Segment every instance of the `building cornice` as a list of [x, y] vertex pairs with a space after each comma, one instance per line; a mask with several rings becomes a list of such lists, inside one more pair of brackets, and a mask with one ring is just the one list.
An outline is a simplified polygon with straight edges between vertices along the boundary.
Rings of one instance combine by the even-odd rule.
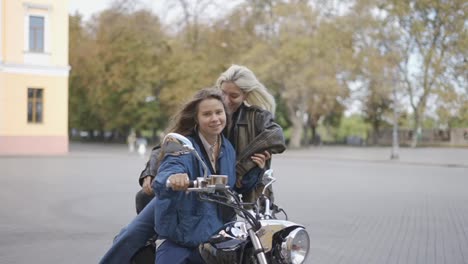
[[25, 2], [27, 3], [23, 3], [23, 7], [26, 9], [38, 9], [42, 10], [51, 11], [53, 6], [45, 4], [29, 3]]
[[16, 74], [35, 75], [47, 76], [62, 77], [68, 77], [71, 67], [67, 66], [59, 67], [61, 66], [41, 66], [31, 65], [13, 64], [3, 63], [5, 64], [0, 63], [0, 73], [9, 73]]

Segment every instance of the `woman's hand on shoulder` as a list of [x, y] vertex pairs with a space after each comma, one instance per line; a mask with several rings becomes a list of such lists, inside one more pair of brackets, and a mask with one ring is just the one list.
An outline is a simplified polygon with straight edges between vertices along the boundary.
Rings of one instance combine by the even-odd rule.
[[266, 168], [265, 167], [266, 161], [270, 159], [271, 158], [271, 154], [267, 151], [262, 152], [264, 153], [255, 153], [255, 154], [251, 156], [252, 161], [259, 167], [262, 169]]

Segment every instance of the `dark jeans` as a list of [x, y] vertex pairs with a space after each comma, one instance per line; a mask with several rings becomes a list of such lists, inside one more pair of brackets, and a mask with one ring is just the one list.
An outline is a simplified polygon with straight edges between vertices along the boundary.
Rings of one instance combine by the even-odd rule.
[[[129, 264], [132, 258], [140, 249], [146, 245], [147, 241], [155, 235], [154, 224], [155, 226], [155, 205], [156, 199], [152, 199], [150, 203], [133, 220], [126, 228], [122, 229], [120, 233], [115, 239], [113, 244], [100, 261], [99, 264]], [[156, 257], [155, 262], [159, 264], [194, 264], [203, 263], [197, 247], [191, 248], [182, 247], [166, 239], [159, 247], [156, 252]]]
[[113, 244], [106, 254], [103, 257], [99, 263], [102, 264], [128, 264], [135, 253], [140, 249], [146, 245], [147, 241], [155, 235], [154, 225], [155, 225], [154, 217], [155, 213], [155, 199], [154, 202], [149, 204], [142, 212], [135, 217], [131, 223], [124, 228], [116, 237]]
[[199, 253], [198, 248], [199, 247], [191, 248], [182, 247], [172, 242], [173, 241], [166, 240], [157, 248], [156, 258], [155, 262], [159, 264], [203, 264], [204, 262]]
[[154, 197], [154, 193], [153, 195], [149, 195], [147, 194], [142, 190], [141, 190], [137, 192], [135, 197], [136, 209], [136, 213], [139, 214], [145, 207]]

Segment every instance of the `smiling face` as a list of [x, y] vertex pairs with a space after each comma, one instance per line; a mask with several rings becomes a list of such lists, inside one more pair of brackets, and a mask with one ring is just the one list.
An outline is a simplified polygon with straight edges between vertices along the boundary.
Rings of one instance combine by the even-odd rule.
[[226, 114], [222, 102], [217, 99], [213, 98], [209, 98], [204, 100], [199, 103], [198, 108], [197, 119], [200, 133], [207, 139], [212, 139], [218, 136], [222, 131], [226, 125]]
[[246, 98], [246, 94], [233, 82], [223, 82], [221, 86], [221, 88], [223, 95], [223, 99], [228, 108], [231, 113], [233, 113], [239, 108], [242, 103]]

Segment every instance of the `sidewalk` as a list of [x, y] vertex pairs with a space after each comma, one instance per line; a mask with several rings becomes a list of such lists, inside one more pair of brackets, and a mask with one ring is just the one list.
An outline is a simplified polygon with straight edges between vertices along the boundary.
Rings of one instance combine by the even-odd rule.
[[[359, 147], [337, 146], [320, 146], [318, 147], [310, 147], [302, 149], [287, 149], [283, 154], [274, 156], [289, 158], [308, 158], [334, 160], [365, 161], [370, 162], [385, 162], [432, 166], [460, 167], [464, 167], [468, 168], [468, 148], [424, 148], [399, 148], [399, 159], [395, 160], [390, 159], [392, 151], [392, 147]], [[126, 144], [85, 143], [74, 142], [70, 144], [70, 151], [68, 155], [80, 157], [89, 156], [109, 156], [122, 155], [139, 157], [138, 153], [129, 153]], [[142, 158], [147, 159], [153, 147], [149, 146], [146, 153]]]
[[392, 151], [392, 147], [357, 147], [335, 146], [321, 146], [319, 147], [310, 147], [305, 149], [293, 150], [288, 149], [284, 155], [291, 157], [304, 157], [322, 159], [328, 159], [358, 161], [383, 162], [388, 162], [409, 164], [437, 166], [458, 167], [464, 167], [468, 168], [468, 148], [399, 148], [399, 159], [395, 160], [390, 159]]

